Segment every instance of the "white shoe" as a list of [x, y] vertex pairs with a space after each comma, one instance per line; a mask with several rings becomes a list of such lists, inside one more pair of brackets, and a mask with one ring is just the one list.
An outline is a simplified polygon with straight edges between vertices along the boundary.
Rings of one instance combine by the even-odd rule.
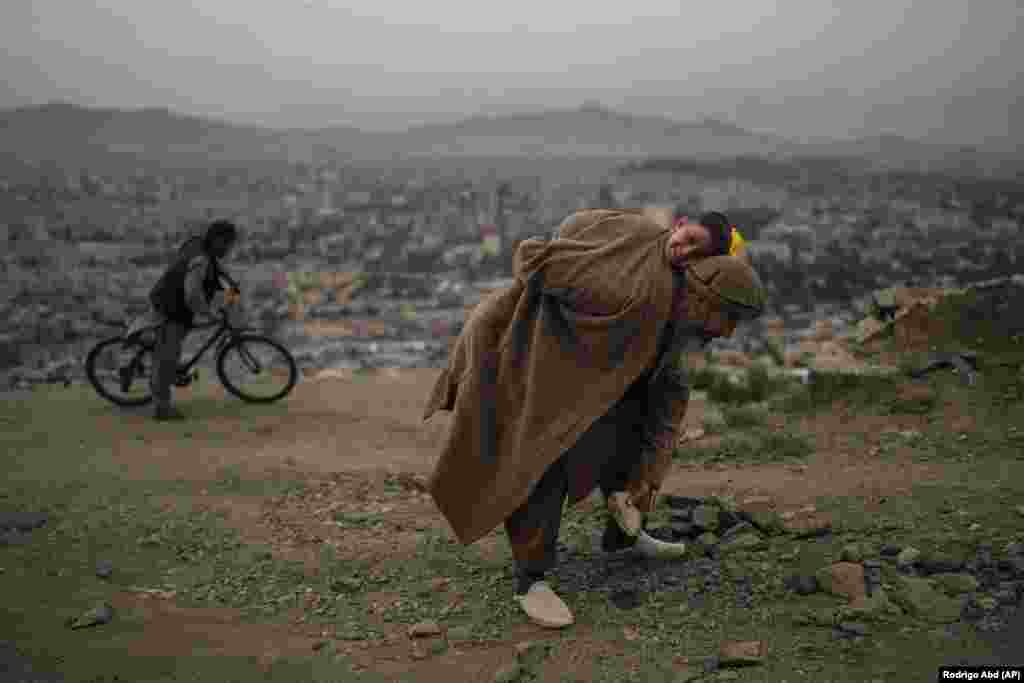
[[627, 536], [634, 538], [641, 532], [643, 523], [643, 515], [635, 505], [627, 492], [617, 492], [608, 497], [606, 505], [618, 525]]
[[680, 559], [685, 556], [687, 547], [685, 543], [673, 543], [660, 541], [650, 536], [645, 532], [641, 530], [636, 542], [631, 548], [632, 552], [645, 558], [652, 559]]
[[546, 582], [542, 581], [534, 582], [525, 594], [516, 596], [516, 599], [527, 616], [537, 625], [547, 628], [561, 628], [574, 624], [574, 616], [568, 607]]

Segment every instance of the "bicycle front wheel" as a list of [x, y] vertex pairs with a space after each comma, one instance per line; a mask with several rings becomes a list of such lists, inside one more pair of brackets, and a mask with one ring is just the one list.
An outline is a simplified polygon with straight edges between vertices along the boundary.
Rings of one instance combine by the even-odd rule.
[[126, 340], [122, 337], [116, 337], [99, 342], [88, 354], [85, 364], [85, 371], [87, 379], [99, 395], [117, 405], [124, 407], [142, 406], [150, 402], [152, 398], [150, 379], [153, 368], [152, 349], [138, 342]]
[[217, 374], [227, 391], [245, 401], [253, 403], [271, 403], [287, 396], [298, 381], [298, 370], [295, 360], [288, 350], [276, 341], [260, 335], [241, 335], [228, 343], [217, 356]]

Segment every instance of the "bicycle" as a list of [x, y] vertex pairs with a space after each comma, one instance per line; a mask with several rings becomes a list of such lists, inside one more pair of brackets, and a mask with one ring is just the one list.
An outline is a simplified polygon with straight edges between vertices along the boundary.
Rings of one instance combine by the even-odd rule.
[[[179, 387], [187, 387], [198, 379], [198, 371], [195, 367], [210, 348], [216, 347], [215, 367], [220, 382], [229, 393], [249, 403], [267, 404], [280, 400], [291, 392], [298, 380], [298, 369], [295, 359], [285, 347], [255, 328], [238, 327], [232, 324], [226, 310], [212, 320], [198, 325], [194, 329], [209, 329], [217, 327], [215, 332], [187, 363], [179, 366], [175, 384]], [[85, 362], [85, 373], [90, 383], [100, 396], [121, 407], [134, 407], [149, 404], [153, 398], [149, 380], [153, 365], [153, 354], [156, 344], [152, 332], [157, 328], [147, 328], [128, 335], [124, 333], [100, 342], [90, 350]], [[231, 372], [233, 358], [237, 357], [248, 376], [258, 378], [257, 387], [276, 380], [283, 384], [267, 395], [262, 395], [249, 388], [243, 388]], [[257, 351], [261, 350], [276, 354], [283, 362], [283, 368], [276, 370], [261, 360]], [[109, 361], [105, 355], [107, 352], [122, 352]], [[115, 392], [104, 382], [112, 378]], [[129, 393], [134, 389], [139, 393]]]

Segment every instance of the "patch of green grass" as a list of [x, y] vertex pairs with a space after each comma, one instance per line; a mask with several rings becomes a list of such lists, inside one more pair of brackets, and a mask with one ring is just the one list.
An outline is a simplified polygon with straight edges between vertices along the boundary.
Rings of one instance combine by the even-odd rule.
[[754, 464], [772, 462], [791, 462], [805, 459], [814, 452], [813, 446], [805, 436], [786, 431], [778, 431], [756, 428], [745, 432], [735, 433], [730, 432], [717, 446], [694, 447], [688, 446], [679, 447], [675, 451], [675, 459], [692, 464], [726, 463], [731, 464]]
[[830, 410], [834, 403], [840, 400], [847, 402], [854, 410], [876, 414], [925, 414], [931, 411], [936, 403], [935, 397], [902, 399], [899, 394], [899, 386], [907, 379], [892, 375], [860, 374], [827, 371], [816, 371], [809, 385], [796, 385], [774, 403], [783, 411], [793, 413], [811, 413]]

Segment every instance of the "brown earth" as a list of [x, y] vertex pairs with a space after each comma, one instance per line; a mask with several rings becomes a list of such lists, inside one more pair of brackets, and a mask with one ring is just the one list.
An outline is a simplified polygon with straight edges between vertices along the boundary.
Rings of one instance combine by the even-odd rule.
[[[127, 472], [213, 482], [221, 468], [230, 467], [251, 479], [282, 472], [308, 481], [310, 494], [300, 497], [263, 498], [202, 494], [192, 499], [165, 499], [167, 505], [192, 505], [223, 511], [245, 539], [267, 545], [278, 555], [302, 560], [315, 572], [321, 543], [332, 544], [339, 555], [393, 561], [413, 554], [421, 530], [448, 528], [422, 489], [444, 435], [446, 415], [425, 424], [420, 419], [423, 403], [438, 372], [434, 370], [385, 371], [301, 383], [288, 400], [286, 416], [253, 416], [242, 423], [225, 408], [194, 428], [214, 437], [217, 447], [198, 449], [181, 436], [190, 425], [154, 426], [144, 414], [99, 413], [97, 429], [145, 434], [145, 441], [127, 438], [115, 443], [115, 455]], [[870, 506], [883, 498], [907, 493], [913, 484], [942, 476], [938, 467], [889, 458], [883, 463], [871, 451], [883, 430], [920, 429], [924, 417], [877, 417], [855, 414], [838, 405], [833, 414], [801, 420], [799, 428], [812, 436], [818, 451], [803, 467], [782, 465], [677, 467], [667, 479], [664, 492], [688, 495], [731, 494], [738, 500], [749, 499], [786, 514], [794, 524], [815, 522], [814, 500], [820, 496], [859, 496]], [[135, 653], [199, 652], [256, 656], [268, 661], [276, 657], [312, 653], [315, 644], [332, 636], [302, 623], [298, 614], [290, 625], [273, 626], [244, 623], [232, 609], [182, 609], [169, 600], [125, 594], [115, 606], [130, 610], [146, 620], [146, 629], [131, 646]], [[415, 670], [419, 681], [490, 680], [501, 665], [512, 660], [515, 643], [553, 636], [525, 622], [501, 641], [452, 646], [445, 655], [420, 658], [402, 626], [379, 623], [384, 639], [360, 643], [336, 641], [336, 652], [349, 655], [362, 667], [387, 674]], [[568, 672], [601, 650], [626, 646], [589, 637], [586, 624], [576, 624], [577, 636], [561, 657]], [[384, 528], [338, 528], [335, 515], [375, 513]], [[693, 401], [683, 429], [699, 427], [703, 416], [703, 402]], [[483, 549], [504, 550], [505, 539], [496, 531], [480, 542]], [[366, 595], [368, 614], [396, 596]], [[453, 603], [474, 598], [453, 591]], [[843, 440], [853, 434], [867, 435], [865, 441]], [[181, 395], [181, 406], [188, 412], [188, 395]], [[593, 496], [582, 505], [597, 505]], [[772, 418], [780, 428], [784, 419]]]

